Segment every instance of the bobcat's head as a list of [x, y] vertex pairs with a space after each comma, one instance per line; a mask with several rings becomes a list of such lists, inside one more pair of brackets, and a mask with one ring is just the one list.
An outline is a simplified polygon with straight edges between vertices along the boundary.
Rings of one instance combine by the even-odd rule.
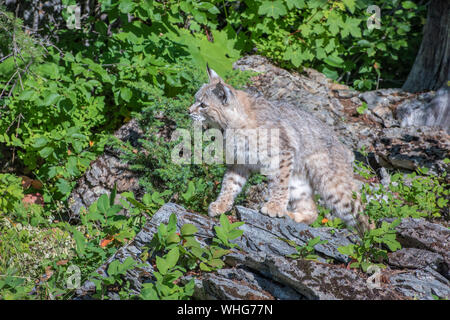
[[207, 71], [209, 78], [209, 83], [203, 85], [195, 95], [196, 102], [189, 108], [190, 117], [195, 121], [201, 121], [206, 126], [224, 129], [231, 127], [237, 121], [242, 121], [243, 112], [243, 108], [239, 102], [238, 95], [238, 91], [224, 82], [216, 72], [207, 66]]

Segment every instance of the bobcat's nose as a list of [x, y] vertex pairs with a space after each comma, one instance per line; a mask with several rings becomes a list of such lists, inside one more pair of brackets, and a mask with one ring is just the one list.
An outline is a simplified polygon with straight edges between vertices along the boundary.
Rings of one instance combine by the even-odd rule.
[[189, 108], [189, 112], [192, 116], [192, 114], [197, 113], [199, 112], [200, 104], [201, 103], [195, 103]]
[[204, 116], [200, 113], [201, 103], [195, 103], [189, 108], [189, 112], [191, 117], [194, 121], [202, 121], [204, 120]]

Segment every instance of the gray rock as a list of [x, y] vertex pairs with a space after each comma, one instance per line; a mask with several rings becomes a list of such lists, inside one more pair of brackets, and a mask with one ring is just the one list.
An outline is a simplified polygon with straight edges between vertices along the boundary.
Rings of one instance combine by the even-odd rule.
[[450, 87], [446, 86], [437, 91], [436, 95], [428, 93], [424, 94], [413, 100], [405, 102], [399, 105], [396, 111], [396, 116], [402, 127], [413, 126], [436, 126], [443, 129], [450, 134], [450, 103], [449, 99], [450, 93]]
[[261, 252], [256, 254], [243, 254], [239, 252], [230, 254], [226, 258], [226, 262], [238, 265], [243, 265], [260, 273], [267, 277], [284, 284], [294, 289], [308, 299], [313, 300], [333, 300], [350, 299], [354, 300], [395, 299], [406, 298], [387, 287], [380, 289], [370, 289], [366, 281], [360, 277], [354, 272], [338, 266], [306, 260], [289, 260], [285, 258]]
[[400, 268], [415, 269], [424, 269], [428, 267], [436, 271], [442, 275], [446, 278], [450, 280], [449, 266], [442, 255], [431, 251], [421, 249], [413, 248], [404, 248], [402, 249], [388, 254], [389, 258], [389, 264]]
[[[320, 253], [325, 257], [332, 258], [338, 261], [346, 263], [350, 261], [348, 257], [340, 253], [337, 249], [340, 246], [344, 246], [356, 242], [358, 238], [347, 230], [334, 230], [331, 233], [332, 228], [314, 228], [302, 223], [297, 223], [291, 219], [285, 218], [271, 218], [256, 211], [236, 205], [237, 213], [241, 221], [245, 222], [243, 230], [248, 232], [244, 232], [244, 237], [249, 237], [244, 241], [244, 245], [251, 248], [260, 247], [260, 251], [268, 252], [280, 255], [286, 255], [291, 254], [295, 251], [283, 241], [278, 239], [281, 238], [294, 241], [297, 245], [302, 246], [306, 244], [309, 240], [319, 236], [321, 240], [327, 240], [326, 244], [315, 246], [315, 250]], [[255, 227], [260, 231], [255, 235], [250, 233]]]
[[450, 299], [450, 282], [445, 278], [433, 270], [429, 268], [425, 270], [419, 269], [413, 271], [405, 272], [394, 275], [389, 278], [390, 285], [394, 286], [400, 292], [405, 295], [416, 299], [427, 300], [432, 300], [434, 299], [433, 295], [438, 296], [436, 297]]
[[[81, 208], [87, 208], [103, 194], [110, 194], [116, 183], [117, 192], [133, 191], [138, 198], [143, 192], [142, 188], [139, 184], [137, 173], [130, 170], [127, 165], [120, 160], [120, 152], [109, 147], [105, 147], [105, 153], [92, 163], [90, 169], [79, 180], [69, 199], [70, 218], [73, 222], [79, 220], [79, 217]], [[115, 136], [123, 141], [129, 141], [133, 147], [139, 148], [138, 139], [142, 138], [142, 132], [138, 124], [136, 119], [133, 119], [115, 132]], [[119, 201], [119, 197], [115, 200]]]
[[434, 223], [429, 222], [424, 219], [405, 218], [396, 228], [397, 232], [397, 238], [404, 248], [417, 248], [431, 251], [440, 254], [449, 262], [450, 256], [450, 230], [444, 226]]
[[[196, 287], [193, 298], [224, 299], [384, 299], [406, 298], [387, 287], [378, 290], [368, 288], [366, 280], [353, 271], [336, 265], [304, 260], [292, 260], [284, 257], [284, 253], [292, 253], [292, 249], [283, 242], [276, 239], [276, 231], [288, 230], [286, 235], [295, 239], [295, 233], [289, 220], [281, 219], [274, 221], [274, 228], [269, 232], [261, 227], [261, 223], [257, 224], [255, 219], [248, 217], [248, 222], [243, 226], [244, 236], [234, 241], [242, 250], [234, 250], [225, 259], [227, 266], [215, 273], [204, 273], [194, 276], [187, 276], [180, 280], [185, 283], [194, 277]], [[187, 223], [194, 224], [199, 230], [197, 238], [203, 245], [214, 235], [213, 230], [218, 221], [205, 216], [187, 212], [179, 205], [168, 203], [161, 208], [137, 235], [133, 241], [120, 249], [101, 266], [96, 272], [106, 277], [109, 264], [116, 259], [123, 261], [130, 256], [143, 266], [128, 271], [123, 280], [130, 282], [131, 294], [138, 294], [144, 282], [153, 281], [153, 267], [149, 261], [141, 261], [141, 255], [146, 245], [150, 242], [160, 223], [167, 223], [172, 212], [176, 215], [178, 228]], [[95, 287], [92, 282], [87, 281], [77, 291], [77, 299], [90, 299], [95, 292]], [[108, 290], [106, 295], [112, 299], [118, 298], [116, 292]], [[348, 241], [345, 237], [328, 235], [329, 239]], [[243, 215], [255, 213], [241, 208]], [[334, 255], [333, 249], [321, 249]]]
[[[259, 275], [241, 268], [226, 268], [218, 270], [216, 273], [207, 273], [201, 276], [201, 279], [195, 279], [195, 296], [197, 299], [208, 300], [212, 299], [227, 300], [303, 300], [305, 298], [291, 288], [271, 281]], [[188, 281], [193, 277], [186, 277], [184, 281]]]
[[440, 174], [449, 170], [449, 165], [443, 161], [448, 155], [450, 148], [450, 136], [443, 131], [426, 127], [416, 128], [411, 128], [388, 128], [378, 133], [372, 143], [373, 149], [377, 156], [378, 163], [381, 167], [392, 168], [396, 168], [404, 170], [415, 170], [420, 167], [425, 167], [429, 168], [431, 173]]

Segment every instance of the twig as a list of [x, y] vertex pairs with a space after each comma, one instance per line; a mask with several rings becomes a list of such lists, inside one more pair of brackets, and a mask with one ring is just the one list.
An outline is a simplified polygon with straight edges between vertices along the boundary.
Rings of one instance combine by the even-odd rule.
[[0, 64], [2, 62], [13, 55], [13, 53], [10, 54], [2, 58], [0, 58]]

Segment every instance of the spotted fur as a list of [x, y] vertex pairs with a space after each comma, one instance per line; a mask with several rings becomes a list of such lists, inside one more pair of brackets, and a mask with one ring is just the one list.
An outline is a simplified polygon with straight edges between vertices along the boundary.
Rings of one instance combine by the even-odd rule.
[[360, 200], [358, 184], [354, 181], [352, 166], [354, 159], [353, 153], [340, 142], [333, 131], [321, 121], [304, 111], [283, 102], [272, 103], [260, 96], [253, 96], [243, 91], [237, 90], [227, 84], [212, 70], [207, 68], [209, 83], [202, 86], [195, 96], [196, 101], [189, 109], [192, 119], [202, 121], [207, 125], [225, 130], [232, 129], [279, 129], [279, 140], [269, 143], [268, 148], [274, 147], [271, 143], [277, 143], [279, 162], [275, 168], [262, 161], [255, 165], [229, 165], [223, 180], [221, 191], [217, 199], [209, 207], [209, 216], [215, 216], [230, 210], [236, 197], [241, 191], [251, 172], [268, 169], [269, 199], [262, 208], [261, 212], [272, 217], [289, 216], [297, 222], [312, 223], [317, 219], [317, 210], [313, 197], [314, 193], [318, 193], [332, 213], [343, 220], [348, 226], [355, 227], [361, 232], [373, 227], [368, 221], [367, 216], [361, 214], [363, 207]]

